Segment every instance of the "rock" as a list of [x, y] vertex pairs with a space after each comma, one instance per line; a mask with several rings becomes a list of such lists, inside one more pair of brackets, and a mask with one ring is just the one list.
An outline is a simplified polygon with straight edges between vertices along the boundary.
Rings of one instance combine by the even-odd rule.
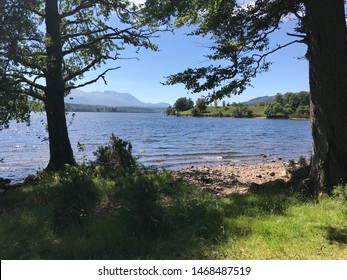
[[201, 181], [204, 183], [209, 184], [213, 183], [213, 180], [211, 178], [201, 177]]
[[270, 172], [269, 175], [273, 177], [274, 176], [277, 174], [274, 172]]
[[289, 176], [288, 171], [284, 170], [279, 174], [282, 178], [283, 177], [288, 178]]
[[257, 174], [256, 177], [257, 178], [262, 178], [262, 175], [261, 174]]

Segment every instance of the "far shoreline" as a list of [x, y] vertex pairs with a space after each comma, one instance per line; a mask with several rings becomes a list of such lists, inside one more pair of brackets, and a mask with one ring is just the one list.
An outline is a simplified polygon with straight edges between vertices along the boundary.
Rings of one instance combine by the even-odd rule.
[[258, 116], [250, 117], [244, 117], [240, 118], [231, 116], [223, 115], [225, 116], [211, 115], [202, 115], [194, 116], [190, 114], [186, 114], [180, 115], [181, 114], [171, 115], [167, 115], [166, 113], [166, 116], [179, 117], [199, 118], [223, 118], [242, 119], [259, 119], [278, 120], [310, 120], [310, 117], [305, 118], [301, 118], [295, 117], [291, 118], [277, 117], [279, 118], [269, 117]]

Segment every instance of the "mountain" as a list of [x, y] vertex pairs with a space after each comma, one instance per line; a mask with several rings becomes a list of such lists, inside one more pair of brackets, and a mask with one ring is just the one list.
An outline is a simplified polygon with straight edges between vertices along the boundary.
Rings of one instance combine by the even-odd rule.
[[253, 106], [259, 103], [269, 103], [273, 101], [271, 100], [273, 100], [275, 96], [261, 96], [263, 97], [258, 97], [250, 100], [246, 102], [243, 102], [243, 104], [245, 104], [249, 106]]
[[81, 90], [72, 90], [71, 94], [70, 94], [65, 98], [65, 102], [74, 104], [93, 105], [99, 105], [113, 107], [132, 107], [155, 108], [166, 108], [171, 104], [165, 103], [145, 103], [136, 98], [132, 95], [128, 93], [122, 93], [114, 91], [108, 91], [100, 92], [96, 91], [90, 92], [85, 92]]

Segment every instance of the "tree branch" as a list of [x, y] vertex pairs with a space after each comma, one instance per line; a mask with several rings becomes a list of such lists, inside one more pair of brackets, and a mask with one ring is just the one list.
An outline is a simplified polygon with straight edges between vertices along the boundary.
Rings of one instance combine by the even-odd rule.
[[107, 84], [106, 80], [105, 79], [105, 75], [110, 71], [116, 70], [120, 68], [121, 67], [116, 67], [114, 68], [110, 68], [105, 71], [94, 79], [93, 79], [89, 81], [79, 85], [75, 85], [67, 86], [66, 89], [68, 91], [72, 91], [70, 90], [80, 88], [85, 86], [96, 82], [100, 79], [102, 78], [105, 84]]
[[[44, 91], [46, 90], [46, 87], [36, 83], [37, 82], [32, 81], [21, 75], [11, 74], [7, 76], [14, 79], [15, 79], [20, 83], [24, 83], [34, 88], [39, 90]], [[40, 95], [41, 94], [37, 94], [31, 93], [34, 95], [31, 95], [31, 96], [40, 100], [44, 101], [44, 96]]]

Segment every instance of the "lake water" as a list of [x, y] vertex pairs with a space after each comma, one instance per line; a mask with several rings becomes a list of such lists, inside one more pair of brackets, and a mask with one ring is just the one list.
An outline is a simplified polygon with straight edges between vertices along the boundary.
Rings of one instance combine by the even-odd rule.
[[[139, 157], [139, 161], [147, 166], [152, 165], [169, 169], [177, 169], [194, 166], [270, 162], [279, 158], [284, 160], [297, 159], [301, 156], [309, 157], [311, 152], [311, 145], [312, 141], [309, 121], [305, 120], [238, 119], [230, 118], [198, 118], [165, 116], [159, 113], [77, 113], [69, 127], [70, 140], [74, 150], [76, 159], [80, 162], [85, 154], [89, 160], [93, 160], [93, 152], [102, 144], [107, 144], [111, 133], [132, 143], [134, 155]], [[43, 168], [47, 165], [49, 157], [47, 135], [41, 120], [45, 117], [36, 113], [32, 118], [32, 124], [29, 128], [24, 124], [11, 123], [10, 129], [0, 131], [0, 177], [8, 178], [14, 181], [22, 180], [26, 175], [35, 173], [39, 168]], [[77, 149], [78, 141], [86, 146], [83, 153]], [[67, 119], [71, 120], [71, 113]]]

